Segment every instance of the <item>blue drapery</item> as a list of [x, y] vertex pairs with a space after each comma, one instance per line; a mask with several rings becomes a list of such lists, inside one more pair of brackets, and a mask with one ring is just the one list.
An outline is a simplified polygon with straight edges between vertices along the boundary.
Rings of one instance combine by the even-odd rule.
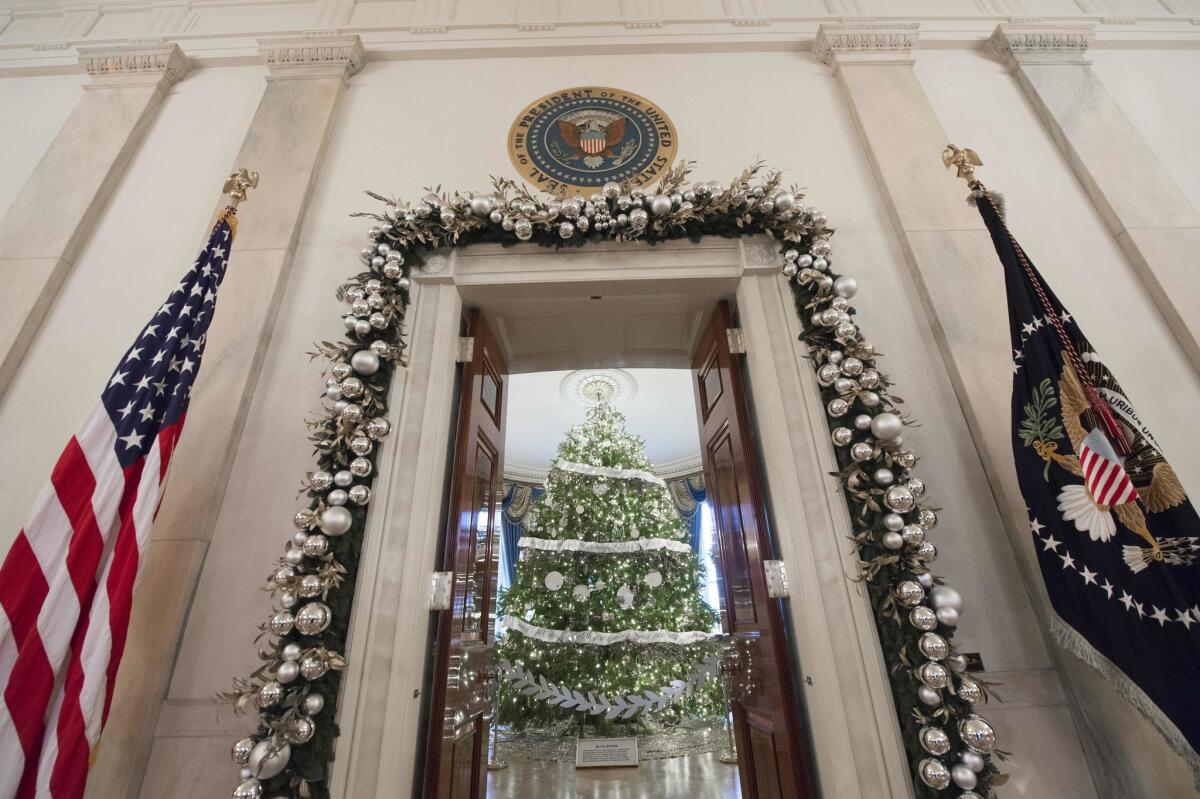
[[544, 495], [545, 488], [509, 483], [506, 488], [502, 503], [501, 523], [502, 527], [502, 561], [504, 573], [500, 582], [505, 586], [511, 585], [515, 580], [516, 563], [519, 555], [518, 541], [521, 537], [524, 517], [533, 503]]
[[702, 512], [703, 504], [706, 499], [706, 491], [701, 475], [677, 481], [672, 483], [672, 498], [688, 526], [690, 544], [693, 550], [700, 554], [702, 527], [703, 516]]

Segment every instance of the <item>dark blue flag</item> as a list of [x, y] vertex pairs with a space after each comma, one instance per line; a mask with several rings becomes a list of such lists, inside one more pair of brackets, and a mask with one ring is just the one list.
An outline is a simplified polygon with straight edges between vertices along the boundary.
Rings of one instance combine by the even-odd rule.
[[977, 184], [974, 198], [1005, 270], [1013, 360], [1012, 420], [1014, 460], [1043, 579], [1057, 617], [1050, 621], [1054, 637], [1066, 649], [1094, 667], [1144, 713], [1194, 767], [1200, 767], [1200, 579], [1200, 521], [1177, 476], [1110, 371], [1048, 287], [1006, 226], [994, 197]]

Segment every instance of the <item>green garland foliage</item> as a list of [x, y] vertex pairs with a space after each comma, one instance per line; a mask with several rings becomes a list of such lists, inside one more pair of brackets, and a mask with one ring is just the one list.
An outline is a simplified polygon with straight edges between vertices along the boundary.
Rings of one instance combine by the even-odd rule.
[[[831, 229], [820, 212], [804, 208], [798, 191], [782, 187], [779, 174], [756, 164], [725, 185], [712, 182], [683, 186], [693, 164], [677, 164], [652, 191], [611, 184], [589, 200], [536, 197], [510, 180], [494, 179], [492, 193], [478, 195], [448, 194], [436, 189], [414, 204], [367, 192], [386, 206], [382, 212], [355, 214], [376, 221], [361, 257], [365, 268], [338, 289], [338, 298], [350, 304], [344, 340], [321, 343], [315, 355], [327, 359], [327, 394], [335, 403], [309, 425], [316, 453], [316, 470], [304, 481], [308, 507], [296, 513], [297, 532], [267, 582], [281, 606], [262, 629], [261, 667], [222, 697], [259, 716], [257, 733], [234, 745], [233, 760], [249, 770], [233, 793], [235, 799], [329, 797], [327, 780], [336, 736], [336, 701], [368, 507], [334, 494], [340, 488], [371, 488], [381, 435], [369, 436], [368, 422], [384, 417], [395, 364], [403, 355], [402, 325], [409, 300], [410, 274], [436, 249], [487, 242], [573, 248], [595, 240], [655, 243], [662, 241], [766, 234], [783, 242], [784, 266], [826, 402], [849, 512], [889, 674], [918, 798], [991, 796], [1004, 777], [993, 764], [994, 732], [974, 711], [974, 702], [986, 696], [986, 685], [964, 673], [964, 663], [950, 641], [958, 615], [938, 606], [939, 589], [927, 566], [937, 552], [923, 538], [937, 514], [915, 502], [924, 486], [909, 473], [916, 455], [900, 448], [898, 439], [876, 436], [871, 421], [896, 410], [888, 378], [874, 371], [875, 352], [853, 322], [846, 281], [828, 271]], [[366, 375], [350, 366], [363, 350], [378, 354], [378, 370]], [[305, 635], [294, 622], [322, 620], [316, 602], [329, 608], [327, 627]], [[887, 503], [891, 486], [907, 488], [912, 502], [891, 509]], [[362, 458], [348, 487], [326, 482], [349, 467]], [[323, 537], [327, 551], [310, 555], [307, 540]], [[308, 672], [282, 681], [295, 662]], [[876, 480], [880, 469], [891, 473], [889, 487]], [[337, 507], [350, 510], [350, 525], [342, 532], [344, 517]], [[894, 536], [897, 519], [904, 525], [901, 544]], [[845, 421], [866, 415], [865, 428]], [[973, 794], [963, 784], [978, 780]]]

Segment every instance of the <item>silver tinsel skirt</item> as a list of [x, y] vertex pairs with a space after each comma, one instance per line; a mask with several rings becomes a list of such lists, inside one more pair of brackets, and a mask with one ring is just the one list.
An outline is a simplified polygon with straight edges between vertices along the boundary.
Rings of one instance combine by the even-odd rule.
[[[720, 751], [727, 741], [727, 735], [719, 720], [687, 719], [675, 726], [643, 725], [636, 735], [639, 761], [663, 759]], [[514, 731], [502, 727], [499, 731], [497, 748], [501, 757], [513, 757], [531, 760], [575, 762], [578, 728], [567, 722], [548, 728], [536, 730]], [[627, 737], [635, 737], [632, 730]]]

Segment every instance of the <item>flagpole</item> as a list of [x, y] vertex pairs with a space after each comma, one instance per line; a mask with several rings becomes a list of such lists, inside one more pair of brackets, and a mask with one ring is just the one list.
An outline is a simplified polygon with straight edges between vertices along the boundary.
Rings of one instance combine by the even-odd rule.
[[971, 190], [968, 202], [973, 204], [984, 200], [991, 206], [1026, 277], [1037, 296], [1049, 322], [1055, 329], [1061, 344], [1082, 386], [1090, 405], [1117, 453], [1125, 457], [1132, 454], [1132, 444], [1119, 424], [1109, 404], [1101, 397], [1084, 366], [1077, 349], [1050, 301], [1043, 285], [1006, 222], [1003, 201], [993, 192], [989, 191], [975, 175], [975, 168], [983, 165], [981, 158], [971, 148], [961, 148], [948, 143], [942, 153], [943, 164], [948, 168], [955, 168], [957, 177], [962, 178]]

